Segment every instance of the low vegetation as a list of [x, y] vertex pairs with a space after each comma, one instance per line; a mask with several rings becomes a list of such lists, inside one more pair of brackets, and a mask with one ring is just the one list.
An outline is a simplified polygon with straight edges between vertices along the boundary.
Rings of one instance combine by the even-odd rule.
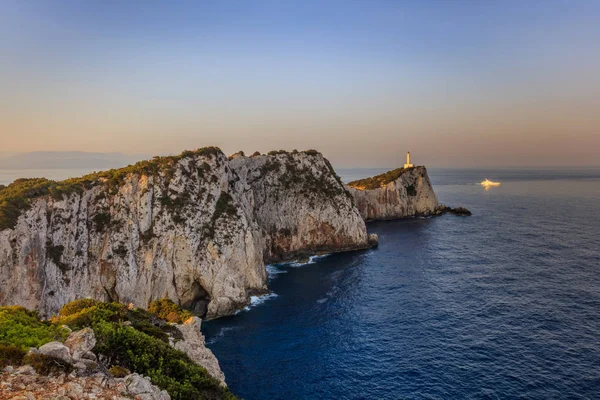
[[376, 176], [353, 181], [348, 183], [348, 186], [351, 187], [362, 190], [370, 190], [379, 188], [384, 186], [398, 179], [403, 173], [410, 169], [398, 168]]
[[155, 314], [159, 318], [163, 319], [171, 323], [176, 323], [180, 324], [192, 317], [192, 313], [188, 311], [183, 309], [178, 305], [171, 300], [164, 298], [166, 299], [155, 300], [151, 302], [148, 308], [148, 312]]
[[62, 371], [71, 372], [71, 365], [58, 359], [39, 354], [27, 353], [28, 347], [37, 347], [54, 340], [65, 341], [68, 331], [63, 324], [74, 330], [90, 327], [94, 330], [97, 341], [93, 351], [99, 356], [109, 373], [116, 377], [126, 376], [130, 371], [149, 376], [153, 384], [168, 391], [172, 399], [233, 399], [237, 398], [227, 389], [221, 386], [219, 381], [208, 374], [205, 368], [196, 364], [184, 353], [170, 346], [168, 339], [169, 335], [175, 340], [182, 340], [181, 333], [175, 326], [168, 323], [165, 318], [174, 322], [182, 322], [192, 315], [168, 299], [153, 301], [148, 310], [130, 308], [123, 304], [100, 302], [89, 299], [80, 299], [65, 305], [51, 321], [41, 321], [37, 312], [27, 310], [22, 307], [0, 307], [0, 366], [28, 364], [34, 366], [38, 373], [45, 374]]
[[[73, 178], [58, 182], [44, 178], [18, 179], [7, 186], [0, 187], [0, 230], [14, 228], [21, 213], [30, 208], [32, 200], [47, 195], [51, 196], [56, 200], [60, 200], [74, 192], [81, 193], [85, 190], [100, 184], [105, 185], [108, 192], [113, 194], [117, 192], [119, 186], [123, 184], [127, 176], [134, 174], [151, 176], [160, 174], [171, 175], [177, 162], [184, 158], [199, 156], [210, 156], [222, 154], [221, 150], [217, 147], [206, 147], [193, 151], [186, 151], [176, 156], [155, 157], [150, 160], [141, 161], [135, 164], [123, 168], [93, 173], [77, 178]], [[206, 174], [208, 164], [203, 163], [200, 169], [202, 175]], [[107, 227], [105, 221], [99, 219], [98, 224], [100, 229]]]
[[13, 346], [27, 351], [31, 347], [39, 347], [46, 343], [56, 340], [65, 340], [69, 331], [60, 326], [46, 321], [41, 321], [39, 314], [35, 311], [31, 311], [19, 306], [5, 306], [0, 308], [0, 344], [8, 346]]

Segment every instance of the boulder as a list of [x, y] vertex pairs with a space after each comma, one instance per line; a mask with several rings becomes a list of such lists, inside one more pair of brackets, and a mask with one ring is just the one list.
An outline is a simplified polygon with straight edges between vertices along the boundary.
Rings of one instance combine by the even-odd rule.
[[152, 385], [150, 379], [141, 375], [134, 373], [124, 378], [127, 394], [135, 396], [136, 399], [143, 400], [169, 400], [171, 399], [168, 393], [162, 389], [162, 391], [156, 386]]
[[458, 207], [450, 210], [451, 213], [458, 216], [471, 216], [472, 214], [469, 210], [463, 207]]
[[62, 343], [57, 341], [53, 341], [45, 344], [38, 349], [39, 352], [44, 355], [58, 358], [69, 363], [73, 362], [69, 348]]
[[368, 238], [369, 244], [369, 246], [373, 248], [378, 246], [378, 235], [373, 233], [371, 235], [370, 233]]
[[78, 360], [82, 358], [86, 354], [92, 350], [96, 344], [96, 340], [94, 332], [91, 328], [85, 328], [75, 332], [70, 333], [66, 341], [65, 342], [65, 346], [69, 349], [73, 359]]

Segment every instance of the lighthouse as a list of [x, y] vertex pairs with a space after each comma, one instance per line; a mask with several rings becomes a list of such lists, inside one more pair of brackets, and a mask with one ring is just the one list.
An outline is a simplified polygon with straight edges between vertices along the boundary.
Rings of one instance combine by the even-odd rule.
[[410, 152], [407, 152], [406, 159], [406, 163], [404, 164], [404, 168], [411, 168], [415, 166], [412, 164], [411, 163], [410, 156]]

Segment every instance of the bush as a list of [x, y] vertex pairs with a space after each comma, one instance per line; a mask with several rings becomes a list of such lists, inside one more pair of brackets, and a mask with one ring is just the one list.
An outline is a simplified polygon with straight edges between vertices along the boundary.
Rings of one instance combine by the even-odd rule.
[[63, 306], [59, 312], [59, 316], [69, 316], [78, 313], [84, 309], [92, 307], [100, 303], [96, 300], [88, 298], [81, 299], [75, 300]]
[[47, 375], [51, 373], [57, 373], [61, 372], [70, 373], [74, 367], [71, 364], [59, 358], [48, 356], [43, 354], [29, 353], [23, 359], [23, 364], [28, 364], [35, 368], [36, 372], [40, 374]]
[[118, 378], [123, 378], [131, 373], [128, 369], [122, 367], [117, 365], [113, 365], [108, 371], [113, 377]]
[[26, 351], [18, 347], [10, 345], [4, 345], [0, 344], [0, 369], [1, 369], [9, 365], [16, 366], [21, 366], [23, 359], [27, 353]]
[[68, 331], [61, 327], [45, 321], [41, 321], [39, 315], [36, 311], [31, 311], [19, 306], [8, 306], [6, 307], [0, 307], [0, 344], [18, 347], [26, 350], [32, 347], [39, 347], [46, 343], [57, 340], [62, 341], [67, 337]]
[[132, 327], [106, 322], [99, 322], [93, 327], [98, 341], [95, 350], [106, 358], [109, 362], [150, 377], [153, 383], [168, 392], [173, 399], [180, 399], [219, 398], [232, 399], [236, 398], [227, 389], [220, 386], [220, 382], [208, 374], [204, 368], [192, 362], [186, 354], [177, 350], [165, 343], [136, 330]]
[[152, 301], [149, 306], [148, 311], [154, 314], [158, 317], [169, 322], [174, 323], [182, 323], [191, 317], [192, 317], [192, 313], [186, 310], [183, 310], [182, 307], [176, 304], [170, 299], [164, 298], [165, 299], [156, 300]]
[[[72, 330], [78, 330], [87, 327], [93, 327], [96, 323], [104, 321], [117, 322], [121, 322], [125, 320], [127, 315], [128, 310], [125, 305], [117, 303], [109, 303], [99, 302], [89, 307], [85, 307], [87, 299], [81, 299], [82, 304], [73, 306], [66, 305], [68, 311], [61, 311], [60, 316], [53, 318], [52, 321], [56, 324], [69, 326]], [[75, 311], [81, 307], [80, 311]]]

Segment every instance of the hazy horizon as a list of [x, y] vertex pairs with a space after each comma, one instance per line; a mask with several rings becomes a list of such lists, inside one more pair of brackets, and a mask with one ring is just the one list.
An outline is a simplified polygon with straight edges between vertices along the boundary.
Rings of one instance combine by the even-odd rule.
[[0, 149], [4, 154], [49, 151], [115, 152], [162, 156], [206, 146], [218, 146], [226, 153], [317, 148], [338, 168], [400, 166], [407, 150], [412, 152], [415, 163], [435, 167], [525, 167], [598, 166], [600, 162], [600, 3], [587, 1], [473, 2], [416, 1], [239, 2], [122, 2], [28, 1], [7, 0], [0, 3], [0, 87]]

